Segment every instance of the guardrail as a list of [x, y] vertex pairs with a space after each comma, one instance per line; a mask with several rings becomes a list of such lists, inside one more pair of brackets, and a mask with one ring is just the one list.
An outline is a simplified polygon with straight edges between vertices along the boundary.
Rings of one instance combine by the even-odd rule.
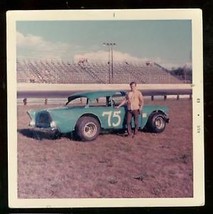
[[[18, 104], [22, 104], [26, 105], [32, 103], [45, 104], [62, 102], [65, 103], [68, 96], [74, 93], [87, 90], [122, 90], [129, 91], [129, 84], [121, 85], [93, 85], [62, 85], [47, 85], [41, 85], [37, 86], [33, 84], [34, 85], [26, 85], [22, 88], [18, 87], [17, 96], [18, 100]], [[142, 85], [138, 84], [138, 89], [141, 90], [145, 98], [151, 98], [151, 100], [159, 99], [163, 99], [165, 100], [169, 98], [174, 98], [178, 100], [184, 97], [192, 98], [192, 86], [184, 84], [178, 85]]]

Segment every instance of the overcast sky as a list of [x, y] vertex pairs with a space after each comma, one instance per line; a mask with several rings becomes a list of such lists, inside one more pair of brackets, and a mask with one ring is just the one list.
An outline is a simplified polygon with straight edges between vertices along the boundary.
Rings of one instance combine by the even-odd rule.
[[191, 64], [192, 39], [191, 22], [190, 20], [149, 20], [141, 20], [137, 21], [133, 20], [134, 21], [17, 21], [16, 25], [17, 35], [17, 58], [24, 58], [55, 59], [61, 59], [71, 61], [76, 61], [82, 58], [86, 58], [91, 61], [98, 61], [99, 60], [104, 61], [108, 60], [108, 48], [102, 44], [105, 42], [111, 42], [116, 43], [114, 50], [114, 60], [124, 61], [135, 60], [141, 61], [146, 60], [152, 60], [162, 65], [167, 67], [183, 65], [187, 63]]

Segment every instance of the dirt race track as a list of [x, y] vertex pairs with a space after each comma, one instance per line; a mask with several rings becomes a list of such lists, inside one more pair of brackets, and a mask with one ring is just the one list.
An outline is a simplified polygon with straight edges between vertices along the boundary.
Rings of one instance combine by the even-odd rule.
[[18, 106], [18, 198], [126, 198], [160, 198], [193, 197], [192, 137], [192, 101], [188, 99], [182, 100], [165, 100], [146, 101], [153, 104], [161, 104], [169, 106], [170, 112], [170, 122], [163, 133], [159, 134], [140, 132], [136, 138], [127, 138], [120, 134], [106, 134], [100, 135], [94, 142], [86, 143], [71, 140], [66, 136], [56, 140], [52, 140], [49, 135], [38, 133], [36, 134], [28, 128], [29, 120], [26, 111], [32, 108], [43, 108], [44, 106], [35, 105], [25, 106]]

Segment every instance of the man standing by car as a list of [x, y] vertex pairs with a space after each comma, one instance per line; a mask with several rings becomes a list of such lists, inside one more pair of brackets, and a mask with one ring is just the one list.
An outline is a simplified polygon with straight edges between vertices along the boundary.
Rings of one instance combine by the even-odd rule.
[[[137, 134], [139, 126], [139, 115], [143, 108], [144, 102], [143, 96], [141, 92], [137, 89], [137, 85], [136, 82], [132, 82], [131, 81], [130, 86], [131, 91], [129, 92], [128, 93], [125, 98], [117, 107], [118, 108], [120, 108], [122, 105], [127, 104], [127, 126], [128, 136], [133, 136]], [[132, 129], [131, 124], [132, 116], [134, 119], [134, 124], [135, 126], [134, 133], [132, 133]]]

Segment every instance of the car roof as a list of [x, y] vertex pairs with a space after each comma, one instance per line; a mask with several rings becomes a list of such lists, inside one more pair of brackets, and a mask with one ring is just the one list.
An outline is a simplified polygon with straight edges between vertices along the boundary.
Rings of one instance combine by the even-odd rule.
[[75, 93], [68, 97], [68, 102], [72, 101], [73, 100], [78, 98], [85, 97], [91, 100], [98, 99], [100, 97], [110, 97], [114, 95], [120, 95], [125, 96], [126, 92], [124, 91], [108, 90], [101, 90], [99, 91], [87, 91]]

